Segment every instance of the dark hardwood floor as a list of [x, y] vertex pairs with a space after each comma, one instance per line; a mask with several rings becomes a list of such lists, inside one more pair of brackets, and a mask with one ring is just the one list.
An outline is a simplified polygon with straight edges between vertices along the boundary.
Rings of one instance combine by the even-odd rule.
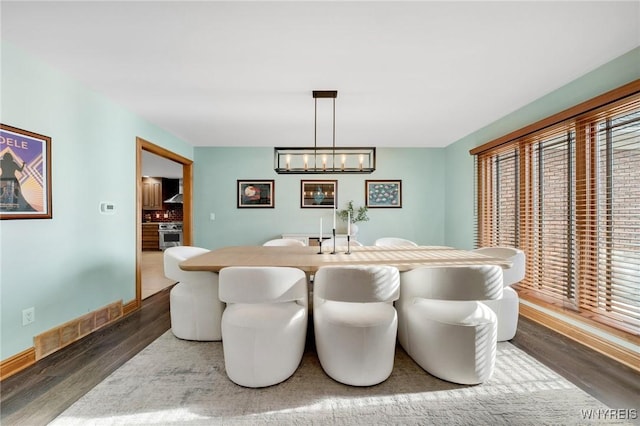
[[128, 360], [170, 328], [169, 303], [170, 287], [142, 301], [142, 308], [119, 321], [84, 338], [43, 359], [32, 366], [0, 382], [0, 425], [45, 425]]
[[[83, 339], [49, 356], [27, 369], [0, 382], [1, 397], [0, 420], [1, 425], [45, 425], [88, 391], [163, 333], [170, 328], [169, 305], [169, 288], [143, 301], [142, 308], [118, 322]], [[572, 382], [611, 408], [640, 410], [640, 375], [629, 368], [529, 320], [521, 318], [516, 336], [511, 342]]]

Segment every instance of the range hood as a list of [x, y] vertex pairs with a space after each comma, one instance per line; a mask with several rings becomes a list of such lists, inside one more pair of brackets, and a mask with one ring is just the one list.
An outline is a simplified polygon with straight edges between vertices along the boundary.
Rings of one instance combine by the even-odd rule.
[[183, 180], [179, 178], [179, 189], [178, 193], [166, 200], [164, 200], [164, 203], [183, 203]]

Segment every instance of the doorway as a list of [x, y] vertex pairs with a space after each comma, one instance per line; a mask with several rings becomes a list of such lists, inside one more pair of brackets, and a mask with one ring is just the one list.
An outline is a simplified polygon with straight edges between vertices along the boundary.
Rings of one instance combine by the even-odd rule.
[[192, 167], [193, 161], [143, 139], [137, 138], [136, 157], [137, 161], [136, 174], [137, 195], [136, 216], [136, 308], [140, 307], [143, 298], [148, 296], [155, 289], [143, 288], [143, 278], [150, 278], [144, 282], [158, 280], [151, 285], [161, 288], [167, 284], [161, 281], [164, 277], [162, 265], [162, 251], [143, 253], [143, 189], [142, 180], [144, 173], [144, 163], [143, 158], [149, 154], [168, 160], [181, 167], [182, 209], [182, 245], [192, 245]]

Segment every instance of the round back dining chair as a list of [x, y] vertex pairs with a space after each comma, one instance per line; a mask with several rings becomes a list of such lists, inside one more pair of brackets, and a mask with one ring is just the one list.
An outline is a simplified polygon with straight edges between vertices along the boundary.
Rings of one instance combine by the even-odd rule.
[[353, 386], [370, 386], [386, 380], [392, 372], [394, 360], [397, 329], [397, 315], [392, 303], [399, 297], [399, 274], [397, 268], [389, 266], [328, 266], [321, 268], [316, 272], [314, 282], [314, 330], [317, 354], [324, 371], [336, 381]]
[[406, 246], [417, 247], [418, 244], [410, 240], [402, 238], [394, 237], [384, 237], [376, 240], [374, 243], [375, 246]]
[[497, 319], [495, 313], [480, 300], [501, 298], [503, 288], [501, 267], [493, 265], [470, 266], [420, 267], [400, 274], [400, 297], [396, 304], [398, 315], [398, 337], [400, 343], [410, 357], [427, 372], [441, 379], [460, 384], [479, 384], [489, 379], [494, 371], [497, 343]]
[[170, 307], [171, 329], [173, 334], [180, 339], [200, 341], [216, 341], [221, 340], [221, 319], [224, 305], [218, 298], [218, 274], [213, 272], [199, 271], [186, 271], [179, 268], [180, 263], [192, 257], [209, 252], [207, 249], [189, 246], [177, 246], [168, 248], [164, 252], [163, 257], [165, 277], [179, 282], [170, 290]]
[[516, 291], [510, 286], [519, 282], [525, 278], [526, 264], [526, 260], [525, 253], [520, 249], [509, 247], [486, 247], [473, 250], [476, 252], [488, 256], [509, 260], [512, 264], [511, 268], [503, 269], [504, 285], [505, 287], [501, 298], [494, 300], [487, 300], [483, 302], [494, 311], [497, 317], [498, 325], [497, 338], [499, 342], [504, 341], [511, 340], [516, 334], [519, 315], [519, 299]]
[[526, 257], [524, 252], [517, 248], [500, 246], [498, 247], [484, 247], [473, 250], [474, 252], [488, 256], [507, 260], [513, 263], [511, 267], [503, 270], [504, 286], [510, 286], [521, 281], [525, 278], [526, 266]]
[[226, 373], [231, 380], [237, 384], [248, 387], [263, 387], [273, 385], [284, 381], [294, 373], [300, 363], [305, 348], [308, 316], [308, 293], [306, 275], [302, 270], [288, 267], [227, 267], [220, 270], [220, 299], [228, 304], [222, 317], [222, 338]]

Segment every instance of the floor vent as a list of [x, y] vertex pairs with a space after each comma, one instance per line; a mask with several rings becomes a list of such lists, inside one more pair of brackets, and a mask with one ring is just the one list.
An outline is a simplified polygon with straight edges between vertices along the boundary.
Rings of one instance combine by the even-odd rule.
[[36, 357], [36, 361], [78, 340], [96, 330], [109, 324], [123, 316], [123, 306], [121, 300], [94, 311], [47, 331], [34, 337], [34, 342]]

